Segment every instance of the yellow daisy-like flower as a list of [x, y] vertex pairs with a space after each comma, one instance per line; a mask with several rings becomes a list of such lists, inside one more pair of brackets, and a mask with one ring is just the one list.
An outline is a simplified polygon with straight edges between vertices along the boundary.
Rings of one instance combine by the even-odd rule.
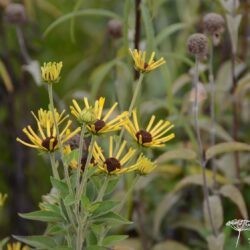
[[138, 163], [137, 170], [141, 175], [146, 175], [152, 172], [156, 167], [156, 163], [151, 161], [151, 160], [142, 154], [141, 154], [137, 162]]
[[1, 208], [4, 204], [7, 198], [7, 194], [4, 194], [0, 193], [0, 206]]
[[162, 65], [166, 62], [162, 56], [159, 60], [154, 61], [155, 54], [155, 52], [152, 52], [150, 58], [148, 62], [146, 62], [146, 52], [144, 51], [139, 50], [139, 51], [136, 49], [133, 50], [129, 49], [131, 55], [134, 61], [135, 65], [135, 69], [140, 72], [143, 73], [149, 72], [157, 68]]
[[[38, 117], [36, 117], [33, 112], [33, 116], [35, 117], [37, 123], [38, 133], [35, 133], [31, 126], [30, 125], [24, 128], [23, 131], [29, 139], [30, 143], [22, 140], [19, 138], [17, 138], [17, 141], [25, 145], [26, 146], [46, 151], [52, 152], [58, 149], [59, 145], [58, 144], [56, 133], [56, 127], [53, 121], [53, 119], [51, 119], [52, 115], [51, 111], [45, 111], [41, 109], [39, 111]], [[62, 143], [63, 144], [75, 135], [80, 132], [80, 128], [75, 129], [72, 133], [69, 129], [69, 128], [72, 122], [72, 121], [69, 120], [59, 135]], [[63, 116], [64, 111], [59, 115], [55, 109], [56, 116], [58, 120], [58, 124], [60, 124], [66, 119]]]
[[126, 145], [126, 141], [123, 142], [120, 148], [116, 154], [114, 155], [113, 139], [112, 135], [110, 138], [109, 147], [109, 152], [108, 157], [105, 157], [102, 151], [101, 146], [100, 148], [96, 142], [94, 145], [93, 152], [94, 162], [97, 166], [101, 172], [105, 172], [105, 173], [117, 175], [130, 172], [136, 170], [137, 166], [137, 163], [134, 164], [129, 166], [126, 166], [127, 164], [131, 159], [134, 155], [136, 151], [135, 149], [129, 148], [123, 156], [123, 152]]
[[45, 82], [49, 83], [49, 84], [58, 82], [60, 79], [60, 74], [63, 64], [62, 62], [57, 63], [55, 62], [51, 62], [45, 63], [44, 61], [44, 65], [41, 68], [42, 78]]
[[120, 130], [126, 121], [128, 116], [128, 112], [124, 112], [113, 119], [109, 121], [108, 120], [111, 115], [118, 104], [117, 102], [113, 105], [107, 113], [103, 116], [103, 110], [105, 102], [105, 98], [100, 96], [99, 100], [95, 101], [94, 107], [90, 106], [87, 98], [84, 98], [84, 104], [85, 106], [82, 110], [76, 101], [77, 100], [73, 100], [73, 106], [70, 106], [71, 112], [77, 119], [79, 121], [83, 120], [82, 117], [83, 112], [87, 109], [88, 110], [92, 109], [94, 113], [93, 117], [95, 117], [96, 118], [91, 120], [87, 123], [87, 127], [90, 132], [94, 134], [101, 134], [114, 131]]
[[153, 124], [155, 120], [155, 116], [152, 116], [150, 120], [146, 129], [141, 129], [138, 124], [138, 122], [136, 110], [133, 110], [132, 114], [133, 122], [129, 120], [124, 125], [126, 129], [139, 144], [146, 147], [161, 147], [165, 145], [163, 144], [175, 137], [174, 133], [168, 134], [170, 135], [165, 135], [168, 131], [172, 129], [173, 127], [169, 121], [165, 121], [161, 120], [156, 123], [154, 127], [153, 128]]
[[27, 246], [26, 245], [22, 246], [23, 245], [19, 242], [14, 242], [16, 243], [11, 243], [7, 244], [7, 250], [29, 250], [31, 249]]

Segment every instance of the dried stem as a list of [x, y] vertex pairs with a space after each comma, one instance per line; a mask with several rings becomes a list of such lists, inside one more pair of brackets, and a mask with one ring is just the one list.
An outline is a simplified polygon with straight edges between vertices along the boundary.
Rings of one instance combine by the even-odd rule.
[[[209, 47], [210, 45], [210, 50], [209, 57], [210, 55], [209, 68], [209, 75], [210, 93], [211, 97], [210, 104], [210, 108], [211, 124], [210, 145], [211, 147], [215, 145], [215, 103], [215, 85], [214, 81], [213, 62], [213, 58], [214, 54], [213, 43], [211, 36], [210, 38], [210, 42]], [[217, 183], [216, 180], [217, 168], [215, 164], [214, 159], [211, 159], [212, 170], [213, 174], [212, 173], [213, 184], [215, 188]]]
[[198, 118], [199, 113], [198, 96], [198, 84], [199, 74], [198, 69], [199, 61], [197, 56], [196, 55], [195, 62], [195, 67], [194, 80], [193, 84], [195, 89], [195, 100], [193, 104], [194, 119], [196, 136], [197, 136], [199, 155], [200, 161], [200, 165], [202, 169], [203, 187], [203, 192], [206, 205], [208, 213], [209, 221], [214, 235], [217, 236], [217, 231], [214, 225], [209, 200], [209, 192], [207, 184], [206, 173], [206, 161], [204, 155], [204, 151], [200, 133], [199, 119]]

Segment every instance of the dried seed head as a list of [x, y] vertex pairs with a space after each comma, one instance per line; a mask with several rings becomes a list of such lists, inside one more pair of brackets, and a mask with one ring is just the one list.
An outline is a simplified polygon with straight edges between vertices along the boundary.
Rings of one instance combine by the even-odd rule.
[[205, 33], [212, 36], [213, 42], [214, 45], [218, 45], [220, 42], [220, 38], [225, 29], [225, 23], [224, 19], [221, 15], [214, 13], [210, 13], [206, 15], [205, 15], [203, 19], [203, 24]]
[[198, 59], [202, 59], [205, 58], [208, 52], [208, 40], [206, 36], [205, 35], [200, 33], [198, 33], [191, 35], [188, 39], [187, 44], [187, 48], [190, 54], [192, 54], [199, 57], [198, 58]]
[[24, 6], [22, 4], [16, 3], [10, 3], [5, 9], [5, 17], [8, 22], [14, 24], [23, 24], [27, 22], [27, 18]]
[[113, 19], [109, 21], [107, 25], [108, 34], [112, 37], [116, 39], [121, 37], [122, 35], [122, 25], [121, 21], [120, 21], [116, 19]]
[[204, 30], [207, 34], [214, 35], [215, 33], [220, 34], [224, 32], [224, 28], [225, 24], [224, 18], [220, 15], [215, 13], [210, 13], [206, 15], [205, 15], [203, 19]]

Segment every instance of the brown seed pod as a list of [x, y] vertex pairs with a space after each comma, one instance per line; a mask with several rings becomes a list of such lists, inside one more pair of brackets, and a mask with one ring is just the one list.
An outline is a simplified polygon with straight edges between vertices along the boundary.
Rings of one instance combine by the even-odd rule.
[[122, 22], [116, 19], [113, 19], [108, 22], [107, 27], [108, 34], [112, 37], [116, 39], [120, 38], [122, 35]]
[[220, 42], [221, 38], [221, 34], [224, 32], [225, 28], [225, 23], [224, 18], [220, 15], [216, 13], [210, 13], [206, 15], [205, 15], [203, 19], [203, 24], [204, 32], [209, 35], [212, 36], [213, 43], [214, 45], [218, 45]]
[[27, 22], [27, 18], [25, 9], [23, 5], [18, 3], [10, 3], [5, 9], [5, 18], [7, 22], [14, 24], [23, 24]]
[[187, 45], [188, 52], [193, 55], [198, 57], [199, 60], [206, 58], [207, 52], [208, 54], [208, 38], [203, 34], [199, 33], [195, 33], [188, 38]]

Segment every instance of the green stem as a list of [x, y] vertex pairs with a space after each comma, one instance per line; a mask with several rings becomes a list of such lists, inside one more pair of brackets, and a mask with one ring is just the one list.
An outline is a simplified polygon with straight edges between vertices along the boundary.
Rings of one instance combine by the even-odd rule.
[[79, 202], [83, 193], [85, 193], [87, 178], [88, 175], [87, 171], [88, 173], [88, 168], [90, 164], [92, 158], [93, 152], [93, 148], [95, 140], [95, 135], [92, 135], [91, 141], [89, 147], [87, 160], [85, 165], [83, 175], [82, 180], [80, 184], [79, 191], [77, 195], [77, 202], [79, 207]]
[[97, 197], [95, 202], [103, 201], [102, 200], [103, 198], [108, 184], [109, 182], [108, 174], [107, 176], [106, 174], [104, 181], [100, 190]]
[[200, 133], [199, 119], [198, 117], [199, 113], [198, 96], [198, 87], [199, 73], [198, 69], [199, 63], [198, 57], [196, 55], [195, 61], [195, 65], [194, 82], [193, 82], [195, 90], [195, 100], [193, 104], [194, 119], [196, 135], [197, 137], [199, 154], [200, 164], [202, 170], [203, 186], [202, 184], [203, 190], [203, 192], [206, 205], [207, 208], [209, 221], [214, 235], [217, 236], [217, 231], [214, 225], [213, 219], [212, 216], [211, 209], [209, 201], [209, 192], [207, 184], [206, 173], [206, 161], [204, 158], [204, 153], [203, 146]]
[[79, 147], [79, 152], [77, 166], [77, 172], [76, 185], [77, 183], [76, 187], [78, 187], [80, 184], [80, 179], [81, 167], [82, 163], [81, 165], [83, 150], [84, 138], [85, 128], [86, 128], [84, 124], [83, 123], [81, 130], [80, 136]]
[[[144, 76], [144, 74], [142, 73], [140, 73], [140, 76], [137, 82], [135, 90], [130, 104], [128, 112], [129, 116], [130, 117], [132, 113], [134, 107], [140, 90], [141, 88], [142, 83]], [[125, 130], [126, 129], [122, 128], [119, 136], [117, 145], [115, 151], [116, 152], [117, 152], [121, 144], [122, 140]]]
[[[52, 84], [48, 84], [48, 91], [49, 97], [50, 107], [52, 114], [53, 122], [55, 126], [56, 130], [57, 139], [60, 153], [61, 157], [61, 160], [63, 156], [63, 151], [62, 144], [59, 131], [58, 125], [56, 121], [54, 105], [53, 97], [53, 93]], [[68, 171], [68, 167], [63, 160], [62, 160], [63, 164], [64, 168], [64, 173], [69, 190], [70, 193], [73, 194], [71, 185]]]
[[56, 153], [53, 152], [49, 153], [51, 163], [53, 175], [54, 178], [60, 180], [59, 174], [58, 172], [56, 163], [55, 158], [55, 154]]

